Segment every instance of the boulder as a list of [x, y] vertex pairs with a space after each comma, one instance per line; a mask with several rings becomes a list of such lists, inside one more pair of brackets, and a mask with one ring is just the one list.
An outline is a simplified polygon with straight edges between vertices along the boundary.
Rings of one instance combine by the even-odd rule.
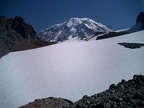
[[33, 102], [31, 102], [26, 105], [19, 107], [20, 108], [67, 108], [74, 103], [72, 102], [71, 101], [66, 99], [60, 98], [48, 97], [50, 98], [37, 99]]

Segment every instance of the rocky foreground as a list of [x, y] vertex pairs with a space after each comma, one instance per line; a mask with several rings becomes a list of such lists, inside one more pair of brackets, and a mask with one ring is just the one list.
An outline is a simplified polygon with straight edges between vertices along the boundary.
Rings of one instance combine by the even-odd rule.
[[133, 79], [127, 81], [123, 79], [122, 80], [122, 81], [117, 84], [111, 84], [109, 87], [109, 89], [101, 93], [96, 94], [91, 96], [86, 96], [88, 95], [83, 96], [83, 98], [78, 101], [74, 103], [66, 99], [58, 98], [51, 97], [42, 99], [38, 99], [33, 102], [27, 104], [27, 105], [19, 107], [20, 108], [144, 108], [144, 75], [135, 75], [134, 74]]

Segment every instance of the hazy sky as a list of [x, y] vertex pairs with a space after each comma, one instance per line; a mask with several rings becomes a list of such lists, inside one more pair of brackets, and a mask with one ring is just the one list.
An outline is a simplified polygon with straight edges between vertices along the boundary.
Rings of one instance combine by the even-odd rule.
[[6, 18], [14, 18], [15, 16], [19, 16], [23, 17], [26, 22], [33, 26], [37, 34], [42, 30], [47, 28], [52, 25], [63, 22], [71, 18], [72, 17], [81, 17], [79, 18], [85, 17], [90, 18], [96, 21], [104, 24], [114, 29], [119, 29], [131, 27], [135, 22], [136, 18], [140, 11], [144, 11], [144, 0], [0, 0], [0, 16], [6, 16]]

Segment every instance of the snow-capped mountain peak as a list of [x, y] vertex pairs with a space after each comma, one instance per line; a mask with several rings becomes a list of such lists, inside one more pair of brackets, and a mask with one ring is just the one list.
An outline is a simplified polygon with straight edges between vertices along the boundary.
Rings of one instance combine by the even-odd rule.
[[104, 25], [100, 23], [98, 23], [91, 19], [87, 18], [78, 18], [72, 17], [74, 18], [70, 18], [68, 21], [58, 24], [54, 25], [40, 32], [39, 35], [40, 38], [46, 41], [53, 42], [59, 42], [68, 41], [73, 40], [71, 41], [78, 40], [87, 40], [92, 37], [95, 33], [95, 32], [99, 32], [104, 33], [112, 31], [113, 30]]
[[68, 27], [75, 26], [83, 23], [82, 22], [80, 19], [81, 18], [72, 18], [67, 22], [66, 23], [68, 24], [66, 24]]

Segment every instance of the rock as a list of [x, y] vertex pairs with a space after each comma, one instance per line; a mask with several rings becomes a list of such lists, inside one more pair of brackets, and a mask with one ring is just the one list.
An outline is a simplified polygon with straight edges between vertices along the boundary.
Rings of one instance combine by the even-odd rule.
[[11, 25], [12, 30], [13, 29], [22, 36], [27, 39], [31, 39], [31, 38], [35, 39], [36, 37], [35, 38], [36, 33], [32, 27], [32, 26], [27, 24], [23, 19], [24, 18], [16, 16], [14, 19], [13, 23]]
[[138, 83], [141, 82], [141, 78], [137, 75], [134, 75], [133, 77], [134, 81]]
[[[108, 90], [105, 91], [97, 94], [95, 94], [91, 96], [84, 95], [83, 98], [78, 101], [74, 103], [71, 102], [71, 101], [64, 99], [58, 99], [53, 97], [41, 99], [38, 99], [33, 102], [29, 103], [29, 104], [19, 108], [50, 108], [51, 105], [51, 108], [143, 108], [144, 104], [144, 89], [143, 82], [144, 76], [142, 75], [135, 75], [134, 74], [133, 79], [126, 81], [124, 80], [119, 83], [117, 84], [119, 85], [113, 84], [111, 84]], [[138, 90], [136, 87], [138, 85], [140, 86]], [[139, 81], [140, 79], [140, 83]]]
[[142, 102], [138, 102], [137, 104], [139, 107], [143, 107], [144, 105], [144, 101], [140, 101]]
[[26, 50], [34, 48], [36, 48], [49, 45], [54, 44], [52, 43], [45, 42], [41, 40], [36, 36], [36, 32], [34, 31], [33, 27], [25, 22], [22, 17], [16, 17], [13, 19], [6, 19], [6, 17], [2, 16], [0, 16], [0, 57], [1, 57], [9, 53], [9, 52], [16, 51]]
[[72, 106], [73, 102], [70, 101], [62, 98], [58, 98], [50, 97], [50, 98], [36, 99], [35, 101], [23, 106], [19, 107], [20, 108], [69, 108], [71, 104]]
[[143, 94], [139, 93], [141, 92], [136, 92], [133, 97], [133, 99], [139, 99], [144, 100], [144, 98]]
[[[124, 35], [129, 33], [128, 29], [127, 31], [115, 32], [116, 31], [105, 33], [101, 36], [99, 36], [95, 39], [98, 40], [105, 39], [119, 36]], [[93, 35], [96, 36], [98, 35]]]
[[[133, 78], [133, 79], [127, 81], [123, 80], [117, 85], [115, 84], [111, 84], [108, 90], [105, 91], [94, 95], [92, 96], [85, 96], [80, 100], [70, 107], [71, 108], [135, 108], [144, 108], [142, 107], [144, 99], [143, 93], [144, 95], [144, 91], [143, 80], [144, 76], [142, 75], [135, 75]], [[138, 85], [141, 87], [138, 89], [136, 89], [137, 84]], [[76, 106], [78, 107], [73, 107]]]
[[142, 23], [143, 24], [142, 29], [144, 29], [144, 12], [140, 12], [136, 20], [136, 23]]
[[123, 78], [121, 82], [122, 84], [127, 82], [126, 81], [125, 79], [124, 79]]
[[109, 89], [115, 89], [116, 87], [116, 85], [115, 84], [111, 84], [109, 87]]
[[88, 99], [89, 97], [90, 96], [84, 95], [82, 99]]
[[117, 44], [124, 46], [126, 48], [134, 49], [144, 47], [144, 43], [131, 43], [125, 42], [121, 42]]
[[130, 33], [139, 31], [144, 30], [144, 12], [140, 12], [139, 15], [138, 15], [136, 20], [136, 24], [132, 26], [129, 30]]
[[104, 108], [106, 107], [102, 104], [98, 104], [92, 107], [93, 108]]

